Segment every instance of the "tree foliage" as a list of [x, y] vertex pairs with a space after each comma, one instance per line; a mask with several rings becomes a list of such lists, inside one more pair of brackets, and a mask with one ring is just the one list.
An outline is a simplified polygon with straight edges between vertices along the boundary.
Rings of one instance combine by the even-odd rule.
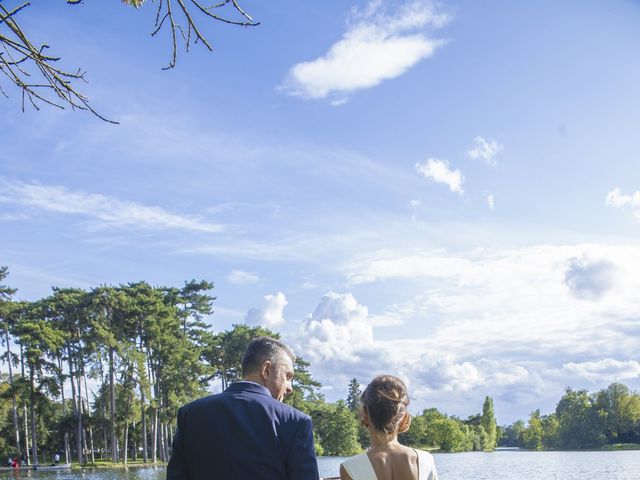
[[333, 403], [328, 403], [321, 401], [313, 403], [309, 405], [308, 412], [312, 417], [314, 425], [314, 429], [325, 455], [352, 455], [359, 452], [362, 448], [358, 441], [358, 424], [356, 419], [343, 400]]
[[486, 435], [484, 446], [484, 450], [494, 450], [497, 444], [497, 428], [494, 410], [493, 401], [491, 397], [487, 396], [485, 399], [483, 406], [483, 410], [481, 420], [481, 425]]
[[[54, 288], [50, 296], [34, 302], [13, 303], [13, 309], [1, 308], [11, 314], [2, 316], [8, 344], [19, 345], [20, 356], [11, 362], [20, 366], [21, 374], [9, 387], [26, 384], [16, 403], [25, 405], [21, 415], [21, 428], [14, 421], [11, 431], [22, 434], [25, 451], [30, 449], [33, 463], [37, 462], [42, 439], [38, 424], [48, 421], [49, 431], [59, 431], [57, 448], [68, 456], [76, 456], [80, 463], [95, 460], [94, 451], [108, 452], [114, 461], [126, 461], [129, 451], [135, 456], [139, 448], [128, 440], [140, 439], [146, 460], [149, 452], [151, 461], [167, 460], [177, 406], [206, 392], [206, 380], [217, 367], [203, 361], [203, 353], [213, 340], [208, 326], [200, 319], [210, 313], [213, 299], [207, 292], [214, 286], [210, 283], [190, 281], [182, 288], [153, 287], [143, 282], [117, 286], [100, 286], [89, 291]], [[43, 397], [60, 408], [59, 418], [47, 414]], [[90, 395], [89, 384], [97, 387]], [[71, 389], [71, 400], [64, 396]], [[20, 452], [22, 444], [12, 449]]]
[[362, 391], [360, 385], [356, 378], [354, 378], [349, 382], [348, 389], [348, 393], [346, 401], [346, 404], [350, 411], [357, 413], [359, 409], [360, 395], [361, 397]]
[[500, 442], [500, 446], [518, 447], [532, 449], [582, 449], [597, 448], [610, 444], [621, 443], [640, 443], [640, 394], [631, 391], [624, 384], [614, 383], [595, 393], [590, 393], [586, 390], [574, 390], [568, 387], [559, 401], [554, 412], [543, 416], [539, 410], [533, 411], [526, 425], [520, 420], [504, 428]]
[[[31, 462], [46, 461], [43, 456], [58, 450], [81, 463], [93, 463], [98, 455], [123, 463], [141, 454], [144, 462], [167, 461], [175, 426], [175, 414], [180, 405], [241, 379], [241, 357], [251, 339], [261, 336], [279, 337], [278, 333], [262, 327], [235, 324], [230, 330], [212, 333], [209, 317], [213, 312], [212, 282], [191, 280], [180, 287], [152, 286], [143, 281], [115, 286], [104, 285], [88, 290], [56, 287], [48, 297], [32, 302], [14, 301], [16, 290], [5, 284], [9, 271], [0, 266], [0, 360], [9, 373], [0, 375], [0, 455], [26, 455]], [[592, 448], [617, 442], [640, 442], [640, 394], [617, 382], [595, 393], [567, 388], [552, 414], [542, 415], [539, 410], [532, 412], [526, 425], [522, 420], [500, 429], [496, 426], [493, 399], [486, 397], [481, 412], [464, 420], [430, 408], [414, 416], [409, 430], [400, 436], [400, 441], [413, 447], [446, 451], [493, 450], [498, 436], [500, 445], [533, 449]], [[293, 393], [285, 401], [313, 417], [317, 452], [332, 455], [350, 455], [368, 447], [368, 432], [361, 426], [357, 406], [361, 387], [355, 378], [348, 383], [346, 400], [328, 403], [320, 392], [321, 384], [312, 378], [310, 363], [298, 355], [294, 367]]]

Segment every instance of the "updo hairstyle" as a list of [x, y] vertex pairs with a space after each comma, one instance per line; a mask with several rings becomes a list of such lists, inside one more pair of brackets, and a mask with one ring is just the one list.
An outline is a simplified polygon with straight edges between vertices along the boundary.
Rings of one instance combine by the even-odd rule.
[[394, 376], [388, 375], [381, 375], [374, 378], [369, 384], [361, 395], [360, 400], [361, 408], [367, 415], [369, 420], [378, 431], [388, 435], [395, 432], [402, 433], [408, 430], [411, 418], [407, 408], [409, 404], [409, 400], [406, 386], [402, 380]]

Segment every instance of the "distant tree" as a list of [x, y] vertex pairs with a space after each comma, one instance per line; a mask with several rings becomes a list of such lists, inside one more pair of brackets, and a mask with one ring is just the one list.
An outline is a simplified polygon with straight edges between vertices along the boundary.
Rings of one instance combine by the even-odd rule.
[[[421, 416], [424, 427], [424, 434], [419, 430], [414, 433], [420, 435], [418, 439], [423, 447], [435, 447], [447, 452], [462, 451], [468, 443], [468, 436], [469, 428], [458, 419], [454, 417], [448, 417], [434, 408], [424, 410]], [[417, 425], [420, 427], [420, 420]]]
[[359, 452], [361, 448], [358, 442], [357, 431], [357, 424], [352, 412], [348, 408], [343, 400], [340, 400], [334, 404], [318, 403], [312, 408], [311, 413], [315, 429], [323, 449], [324, 455], [352, 455]]
[[44, 319], [44, 303], [40, 301], [28, 305], [25, 315], [16, 326], [15, 330], [18, 341], [23, 348], [28, 372], [29, 398], [29, 415], [31, 423], [31, 453], [34, 464], [38, 464], [38, 426], [41, 422], [41, 418], [45, 413], [40, 407], [44, 405], [44, 399], [48, 396], [59, 396], [59, 387], [57, 371], [57, 366], [52, 359], [57, 351], [62, 350], [64, 343], [64, 338], [60, 331]]
[[522, 436], [525, 429], [525, 425], [523, 420], [518, 420], [510, 425], [503, 428], [499, 443], [500, 446], [509, 447], [522, 447]]
[[524, 448], [536, 450], [539, 450], [543, 448], [543, 429], [540, 417], [540, 410], [535, 410], [530, 416], [527, 428], [523, 431], [523, 442]]
[[362, 394], [362, 389], [361, 391], [360, 385], [356, 378], [353, 378], [350, 382], [348, 388], [348, 393], [346, 401], [346, 404], [350, 411], [357, 413], [359, 408], [360, 395]]
[[[88, 98], [75, 88], [77, 83], [86, 81], [85, 74], [81, 69], [71, 70], [58, 66], [59, 57], [47, 53], [49, 46], [45, 43], [40, 44], [32, 39], [31, 35], [23, 30], [17, 19], [30, 6], [30, 2], [22, 0], [0, 3], [0, 71], [12, 85], [18, 88], [22, 96], [22, 110], [27, 102], [37, 109], [43, 103], [60, 108], [69, 107], [73, 109], [88, 110], [103, 120], [115, 123], [101, 115], [89, 105]], [[155, 36], [165, 27], [169, 30], [172, 46], [171, 60], [165, 70], [176, 66], [178, 45], [182, 39], [188, 52], [191, 43], [200, 43], [211, 51], [213, 47], [204, 34], [196, 16], [212, 22], [219, 22], [246, 27], [259, 25], [242, 8], [237, 0], [224, 0], [212, 5], [205, 5], [199, 0], [192, 0], [188, 3], [181, 0], [156, 0], [155, 22], [151, 35]], [[143, 5], [144, 0], [121, 0], [126, 4], [138, 8]], [[75, 5], [81, 4], [82, 0], [66, 0], [66, 4]], [[7, 94], [0, 83], [0, 92], [7, 98]]]
[[314, 401], [321, 399], [318, 390], [323, 385], [314, 379], [309, 371], [310, 363], [300, 356], [297, 356], [294, 365], [294, 377], [292, 383], [293, 392], [285, 398], [285, 402], [297, 409], [305, 411], [307, 402]]
[[596, 393], [594, 407], [598, 412], [603, 421], [604, 432], [609, 442], [622, 441], [634, 441], [637, 437], [637, 428], [640, 421], [640, 395], [631, 392], [627, 386], [619, 383], [613, 383], [606, 388]]
[[481, 420], [481, 424], [486, 434], [486, 440], [483, 446], [485, 450], [494, 450], [497, 444], [497, 433], [496, 428], [497, 428], [494, 410], [493, 401], [491, 397], [487, 396], [485, 399], [483, 406], [483, 410]]
[[544, 449], [554, 449], [558, 447], [558, 437], [559, 423], [555, 414], [556, 413], [551, 414], [542, 416], [540, 420], [543, 432], [542, 442]]
[[437, 434], [436, 439], [441, 449], [448, 452], [458, 451], [462, 450], [462, 446], [465, 439], [465, 436], [460, 424], [455, 419], [449, 418], [445, 418], [436, 422], [435, 426]]
[[221, 382], [221, 386], [223, 390], [230, 384], [241, 379], [242, 375], [241, 368], [241, 361], [245, 350], [249, 343], [254, 339], [261, 336], [268, 336], [274, 338], [279, 338], [279, 334], [263, 327], [253, 327], [242, 324], [234, 324], [232, 329], [221, 333], [217, 335], [215, 341], [210, 345], [205, 354], [207, 359], [215, 369], [215, 377], [220, 378]]
[[409, 429], [405, 432], [399, 435], [399, 441], [403, 444], [417, 448], [426, 448], [433, 445], [428, 445], [427, 441], [426, 418], [422, 415], [413, 416]]
[[[474, 441], [477, 436], [476, 432], [468, 425], [464, 423], [460, 423], [460, 427], [463, 434], [463, 439], [459, 447], [459, 451], [465, 452], [474, 450]], [[482, 448], [481, 444], [478, 441], [478, 450], [481, 450]]]
[[465, 424], [473, 427], [477, 427], [482, 425], [482, 415], [480, 414], [470, 415], [464, 422]]
[[559, 424], [558, 429], [558, 439], [561, 447], [574, 449], [598, 447], [605, 443], [606, 437], [603, 431], [603, 418], [594, 407], [594, 400], [587, 390], [574, 390], [567, 388], [556, 408], [556, 416]]
[[[253, 339], [264, 336], [280, 339], [280, 334], [264, 327], [254, 327], [242, 324], [235, 324], [232, 329], [220, 333], [214, 336], [204, 350], [203, 359], [213, 367], [214, 372], [211, 378], [220, 378], [222, 389], [226, 389], [228, 385], [241, 379], [242, 375], [241, 368], [242, 357], [248, 345]], [[304, 402], [318, 399], [318, 389], [323, 385], [314, 379], [309, 371], [310, 363], [301, 356], [297, 356], [294, 366], [293, 393], [286, 398], [285, 402], [301, 410], [305, 410]]]
[[346, 401], [346, 405], [353, 414], [357, 422], [358, 434], [358, 441], [362, 448], [368, 448], [370, 444], [370, 438], [368, 430], [364, 426], [361, 421], [360, 402], [360, 398], [362, 391], [360, 384], [355, 377], [349, 382], [348, 389], [348, 393]]
[[16, 394], [13, 390], [13, 368], [17, 363], [17, 357], [11, 352], [10, 333], [13, 327], [14, 319], [12, 315], [12, 310], [15, 310], [15, 306], [11, 301], [13, 296], [17, 290], [3, 284], [4, 279], [8, 276], [8, 266], [0, 266], [0, 325], [2, 330], [0, 333], [0, 345], [4, 345], [5, 349], [0, 358], [8, 366], [8, 375], [9, 389], [11, 396], [12, 418], [14, 447], [17, 454], [21, 453], [20, 437], [18, 421]]

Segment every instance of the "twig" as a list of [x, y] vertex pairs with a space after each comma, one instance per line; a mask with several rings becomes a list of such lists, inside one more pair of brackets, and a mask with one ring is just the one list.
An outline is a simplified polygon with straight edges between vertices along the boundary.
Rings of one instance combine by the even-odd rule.
[[[110, 123], [116, 123], [100, 114], [89, 105], [87, 97], [78, 91], [72, 84], [73, 80], [81, 81], [86, 83], [85, 74], [80, 70], [74, 73], [58, 68], [53, 64], [61, 58], [47, 55], [43, 52], [50, 47], [44, 44], [37, 48], [33, 45], [19, 25], [15, 21], [15, 15], [28, 6], [29, 1], [9, 12], [4, 6], [0, 5], [0, 23], [8, 29], [12, 37], [0, 33], [0, 43], [4, 52], [0, 52], [0, 71], [14, 84], [21, 89], [22, 97], [22, 108], [24, 112], [27, 101], [32, 105], [34, 109], [39, 110], [38, 101], [62, 109], [68, 106], [74, 109], [86, 110], [103, 120]], [[26, 68], [30, 65], [34, 65], [44, 82], [31, 81], [32, 73]], [[54, 98], [47, 96], [45, 91], [51, 91]], [[75, 0], [68, 0], [68, 3], [80, 3]], [[2, 89], [3, 95], [7, 96], [6, 92]]]
[[[55, 66], [60, 58], [45, 54], [49, 46], [45, 44], [36, 49], [14, 18], [31, 4], [29, 0], [10, 11], [2, 5], [4, 0], [0, 0], [0, 28], [7, 28], [9, 35], [0, 33], [0, 43], [3, 51], [0, 51], [0, 70], [8, 80], [21, 90], [23, 111], [27, 100], [37, 111], [41, 102], [60, 108], [70, 107], [74, 109], [87, 110], [99, 118], [110, 123], [117, 123], [96, 112], [88, 103], [88, 98], [76, 89], [74, 82], [87, 82], [81, 69], [74, 73]], [[233, 25], [247, 27], [260, 25], [240, 5], [238, 0], [221, 0], [208, 6], [203, 5], [200, 0], [153, 0], [158, 2], [152, 36], [156, 36], [168, 22], [171, 33], [172, 50], [170, 63], [163, 70], [174, 68], [177, 62], [179, 31], [188, 53], [191, 43], [201, 42], [210, 52], [214, 49], [198, 26], [190, 8], [213, 20]], [[44, 81], [32, 81], [33, 74], [34, 69]], [[75, 5], [81, 4], [83, 0], [66, 0], [66, 4]], [[141, 6], [143, 1], [126, 1], [137, 8]], [[0, 94], [9, 97], [1, 84], [0, 85]], [[229, 12], [233, 16], [227, 17], [223, 12]], [[233, 19], [234, 12], [240, 19]]]

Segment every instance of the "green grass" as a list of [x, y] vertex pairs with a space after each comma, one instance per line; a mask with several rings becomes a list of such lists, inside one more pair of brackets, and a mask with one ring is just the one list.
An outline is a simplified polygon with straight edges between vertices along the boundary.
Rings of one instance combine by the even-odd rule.
[[614, 444], [611, 444], [604, 447], [605, 450], [640, 450], [640, 443], [618, 443]]

